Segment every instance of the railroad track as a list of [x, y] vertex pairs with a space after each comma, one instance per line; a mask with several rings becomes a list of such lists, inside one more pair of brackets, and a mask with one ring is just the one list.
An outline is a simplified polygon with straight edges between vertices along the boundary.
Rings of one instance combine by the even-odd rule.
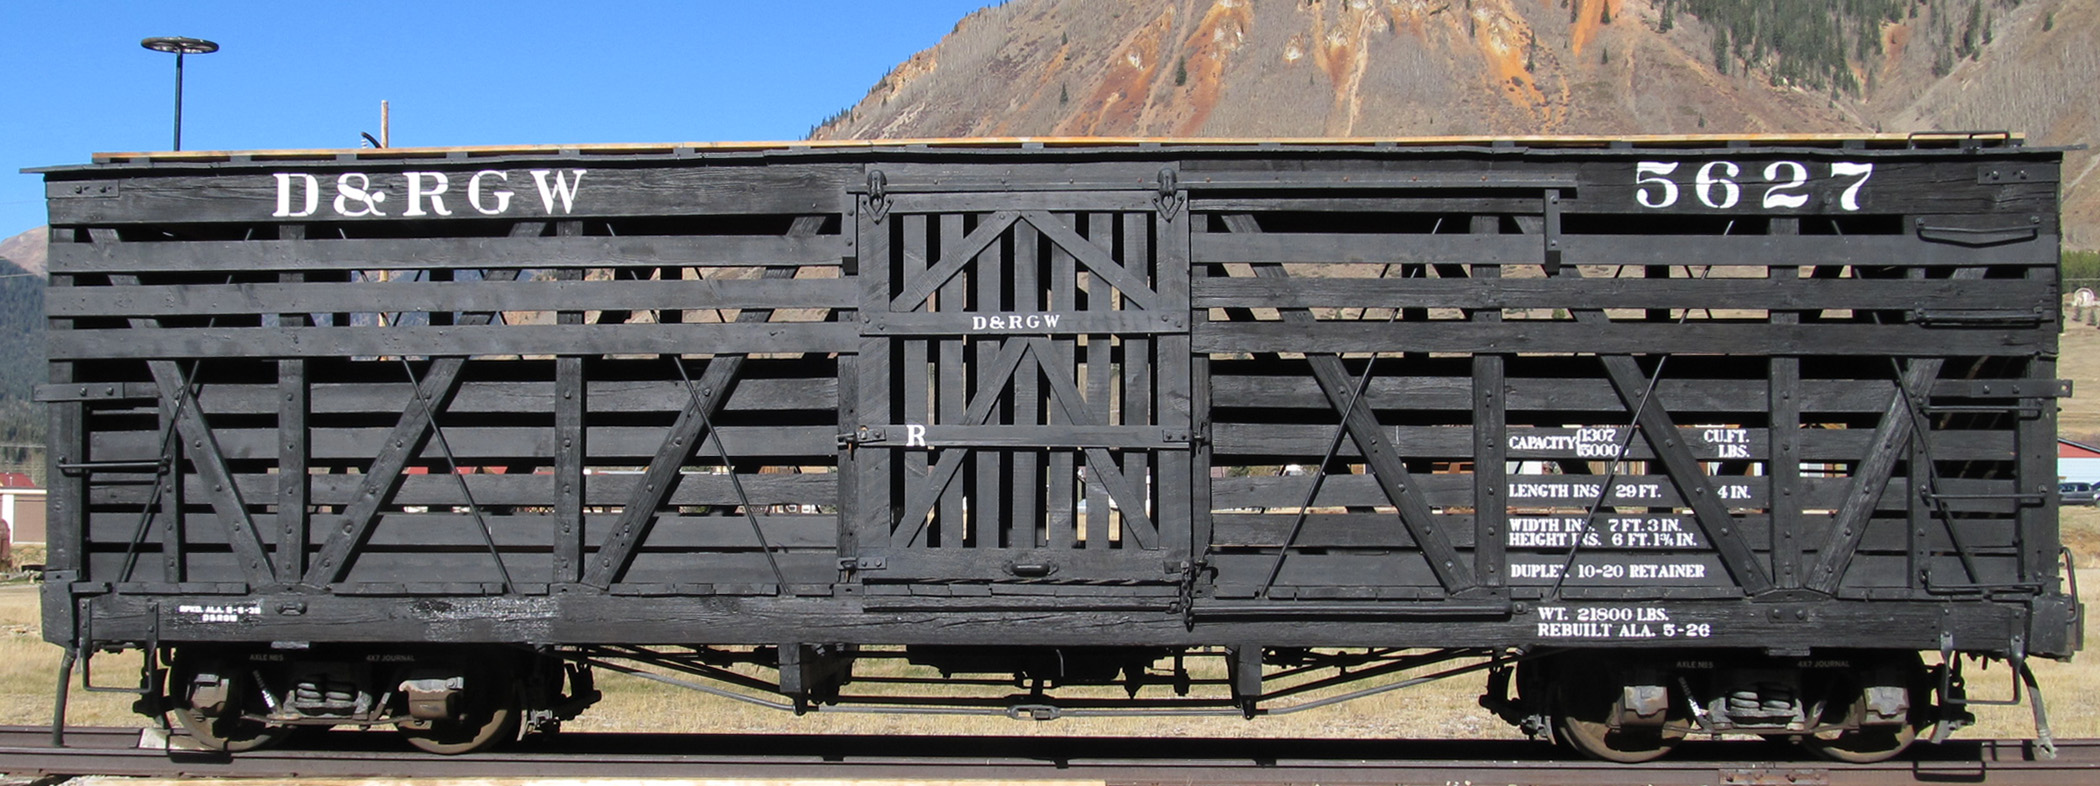
[[1907, 759], [1866, 766], [1772, 759], [1795, 752], [1760, 742], [1685, 743], [1668, 761], [1629, 766], [1568, 759], [1542, 744], [1498, 741], [1367, 741], [1312, 739], [1114, 739], [1059, 737], [883, 737], [871, 736], [568, 734], [538, 740], [519, 750], [444, 758], [407, 750], [392, 733], [330, 732], [313, 743], [320, 749], [255, 752], [233, 756], [181, 750], [186, 741], [136, 729], [82, 728], [67, 731], [67, 748], [53, 747], [47, 727], [0, 727], [0, 772], [21, 775], [96, 775], [281, 778], [300, 777], [422, 778], [475, 777], [790, 779], [975, 779], [1089, 781], [1117, 784], [1421, 784], [1425, 786], [1478, 783], [1554, 786], [1786, 786], [1977, 783], [2008, 786], [2100, 783], [2100, 740], [2067, 740], [2055, 760], [2038, 760], [2029, 741], [1998, 740], [1919, 745]]

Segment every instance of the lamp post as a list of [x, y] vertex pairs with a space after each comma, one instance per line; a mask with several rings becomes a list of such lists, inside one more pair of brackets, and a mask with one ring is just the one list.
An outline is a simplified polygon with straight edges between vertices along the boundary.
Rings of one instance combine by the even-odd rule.
[[188, 54], [208, 54], [218, 51], [219, 45], [213, 41], [184, 37], [149, 37], [141, 41], [142, 47], [150, 50], [175, 54], [176, 58], [176, 78], [174, 132], [174, 150], [181, 151], [181, 138], [184, 56]]

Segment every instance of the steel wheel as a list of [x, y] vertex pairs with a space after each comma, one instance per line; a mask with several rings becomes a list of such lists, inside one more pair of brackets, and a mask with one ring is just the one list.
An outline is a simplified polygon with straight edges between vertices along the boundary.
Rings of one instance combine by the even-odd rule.
[[1557, 669], [1556, 680], [1559, 684], [1555, 694], [1554, 725], [1559, 739], [1587, 757], [1619, 763], [1636, 763], [1654, 760], [1668, 754], [1686, 735], [1682, 728], [1654, 727], [1624, 727], [1613, 731], [1610, 721], [1621, 691], [1621, 679], [1598, 659], [1585, 659], [1577, 662], [1589, 668]]
[[[1887, 760], [1900, 754], [1915, 740], [1929, 715], [1919, 700], [1927, 693], [1921, 689], [1926, 683], [1923, 664], [1916, 652], [1900, 655], [1882, 656], [1865, 675], [1881, 684], [1902, 684], [1909, 688], [1911, 704], [1909, 716], [1901, 724], [1867, 727], [1808, 736], [1801, 744], [1817, 756], [1836, 761], [1852, 763], [1871, 763]], [[1830, 698], [1831, 711], [1838, 715], [1825, 719], [1830, 722], [1858, 721], [1866, 716], [1865, 697], [1859, 685], [1855, 684], [1838, 689]]]
[[1814, 735], [1803, 738], [1802, 745], [1817, 755], [1835, 761], [1853, 763], [1870, 763], [1884, 761], [1900, 754], [1917, 736], [1918, 728], [1908, 722], [1890, 727], [1883, 727], [1831, 733], [1829, 737]]
[[271, 725], [246, 715], [247, 707], [261, 705], [259, 688], [242, 679], [234, 678], [234, 696], [223, 710], [214, 717], [192, 707], [187, 687], [198, 672], [197, 664], [179, 657], [168, 672], [164, 694], [175, 722], [202, 746], [212, 750], [231, 752], [245, 752], [274, 745], [291, 733], [290, 727]]
[[467, 673], [467, 686], [461, 699], [463, 710], [453, 718], [399, 723], [396, 727], [415, 748], [435, 754], [456, 755], [486, 749], [516, 739], [521, 714], [518, 686], [504, 670], [484, 667]]

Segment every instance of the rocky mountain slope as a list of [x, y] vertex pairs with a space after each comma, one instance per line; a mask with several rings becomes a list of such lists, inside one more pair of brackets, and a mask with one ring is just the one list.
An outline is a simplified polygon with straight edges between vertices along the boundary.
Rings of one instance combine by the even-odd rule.
[[[813, 130], [812, 138], [1117, 135], [1216, 137], [1879, 132], [2007, 128], [2047, 145], [2086, 143], [2100, 127], [2092, 85], [2100, 82], [2100, 0], [1652, 0], [1014, 0], [970, 14], [942, 42], [895, 67], [859, 102]], [[2065, 172], [2070, 247], [2100, 246], [2100, 178], [2087, 178], [2099, 157], [2074, 152]]]
[[47, 246], [47, 231], [45, 227], [37, 227], [0, 241], [0, 259], [10, 262], [24, 271], [42, 276], [46, 270]]

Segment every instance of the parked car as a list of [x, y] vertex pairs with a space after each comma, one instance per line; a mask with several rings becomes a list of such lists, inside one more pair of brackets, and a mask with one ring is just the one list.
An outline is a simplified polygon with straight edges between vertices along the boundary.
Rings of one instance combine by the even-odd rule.
[[2061, 482], [2059, 486], [2059, 505], [2100, 505], [2100, 487], [2093, 483], [2079, 482]]

